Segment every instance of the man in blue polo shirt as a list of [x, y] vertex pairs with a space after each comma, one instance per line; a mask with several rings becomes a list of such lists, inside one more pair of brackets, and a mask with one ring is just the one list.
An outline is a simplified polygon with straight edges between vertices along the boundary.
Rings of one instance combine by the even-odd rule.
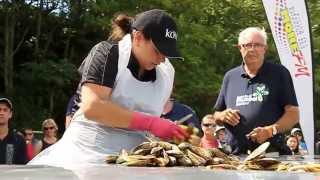
[[244, 30], [239, 34], [238, 45], [243, 61], [241, 65], [228, 71], [225, 75], [218, 99], [215, 105], [215, 111], [214, 116], [217, 124], [224, 124], [232, 135], [230, 142], [234, 154], [245, 154], [248, 150], [252, 150], [265, 141], [270, 141], [271, 145], [269, 150], [278, 152], [282, 154], [288, 153], [288, 149], [284, 145], [284, 138], [282, 134], [293, 127], [299, 121], [299, 110], [292, 80], [289, 72], [284, 66], [270, 63], [263, 59], [267, 49], [267, 37], [266, 32], [261, 28], [251, 27]]

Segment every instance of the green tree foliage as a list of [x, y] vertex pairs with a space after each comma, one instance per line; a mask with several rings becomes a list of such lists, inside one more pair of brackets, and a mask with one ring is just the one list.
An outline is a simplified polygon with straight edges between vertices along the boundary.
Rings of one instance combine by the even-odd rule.
[[[190, 0], [107, 0], [103, 1], [97, 0], [53, 0], [47, 1], [43, 0], [9, 1], [0, 1], [0, 19], [7, 23], [0, 23], [0, 94], [12, 97], [15, 107], [15, 119], [12, 124], [18, 128], [29, 126], [39, 128], [42, 120], [48, 117], [52, 117], [58, 120], [60, 126], [63, 125], [65, 111], [68, 100], [75, 91], [79, 79], [77, 68], [85, 57], [93, 45], [100, 41], [106, 40], [110, 32], [111, 20], [115, 13], [124, 12], [133, 16], [139, 12], [153, 8], [165, 9], [176, 19], [179, 30], [179, 45], [185, 61], [172, 61], [176, 70], [175, 88], [173, 95], [176, 99], [193, 107], [201, 117], [206, 114], [212, 112], [212, 108], [218, 95], [224, 73], [231, 68], [241, 64], [241, 56], [236, 46], [238, 34], [241, 30], [249, 26], [265, 27], [269, 36], [269, 47], [268, 58], [279, 62], [279, 60], [261, 0], [202, 0], [198, 1]], [[314, 43], [315, 89], [315, 102], [319, 105], [320, 91], [320, 66], [318, 61], [320, 54], [320, 3], [316, 0], [309, 0], [308, 4]], [[12, 55], [11, 61], [7, 61], [8, 53]], [[317, 120], [320, 116], [317, 110]], [[12, 64], [3, 63], [8, 62]]]

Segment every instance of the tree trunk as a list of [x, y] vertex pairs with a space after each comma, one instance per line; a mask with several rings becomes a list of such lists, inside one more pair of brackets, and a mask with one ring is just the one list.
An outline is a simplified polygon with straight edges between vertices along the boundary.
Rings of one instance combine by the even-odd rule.
[[5, 94], [9, 96], [13, 94], [13, 88], [14, 90], [13, 83], [13, 70], [14, 72], [13, 65], [13, 61], [14, 43], [15, 23], [15, 16], [11, 14], [9, 9], [7, 9], [5, 14], [5, 18], [4, 37], [5, 41], [4, 48], [4, 80]]
[[50, 95], [49, 99], [50, 97], [49, 102], [49, 116], [52, 116], [53, 115], [54, 105], [54, 96], [55, 92], [54, 89], [56, 88], [52, 88], [50, 91]]
[[49, 48], [53, 39], [53, 35], [55, 32], [57, 28], [57, 26], [56, 26], [53, 28], [52, 29], [48, 35], [47, 34], [48, 37], [44, 47], [43, 54], [46, 55]]
[[42, 17], [43, 1], [44, 0], [40, 0], [39, 9], [37, 11], [37, 19], [36, 36], [35, 47], [34, 51], [34, 55], [36, 62], [39, 62], [41, 58], [40, 46], [41, 34]]
[[64, 50], [64, 59], [66, 62], [69, 61], [69, 57], [68, 57], [70, 46], [71, 35], [68, 35], [68, 38], [67, 38]]

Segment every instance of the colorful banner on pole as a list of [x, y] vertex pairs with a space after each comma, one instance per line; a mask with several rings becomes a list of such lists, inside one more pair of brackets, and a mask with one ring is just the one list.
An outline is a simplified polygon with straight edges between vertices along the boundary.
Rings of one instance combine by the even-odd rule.
[[300, 123], [307, 146], [309, 154], [314, 154], [314, 123], [313, 100], [313, 87], [312, 58], [311, 41], [309, 29], [308, 16], [305, 1], [303, 0], [262, 0], [277, 48], [281, 62], [290, 71], [293, 81], [299, 105], [300, 113]]

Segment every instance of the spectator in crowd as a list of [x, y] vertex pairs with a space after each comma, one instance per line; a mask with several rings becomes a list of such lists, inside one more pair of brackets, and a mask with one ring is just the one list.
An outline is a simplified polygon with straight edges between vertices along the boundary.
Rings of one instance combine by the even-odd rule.
[[191, 135], [188, 140], [191, 144], [198, 146], [200, 142], [201, 132], [201, 128], [200, 124], [199, 119], [196, 113], [192, 108], [185, 104], [181, 103], [177, 101], [172, 98], [169, 98], [166, 102], [161, 116], [162, 118], [169, 119], [174, 122], [179, 123], [178, 121], [182, 120], [183, 122], [180, 124], [197, 128], [199, 133], [195, 135]]
[[216, 126], [215, 135], [218, 142], [218, 147], [222, 149], [223, 151], [227, 153], [231, 153], [231, 147], [227, 142], [227, 137], [228, 139], [226, 129], [224, 126]]
[[201, 125], [203, 133], [203, 137], [201, 138], [200, 147], [207, 148], [218, 148], [219, 145], [217, 140], [215, 136], [214, 135], [216, 128], [216, 124], [212, 114], [208, 114], [203, 117]]
[[286, 137], [286, 143], [290, 150], [292, 155], [303, 155], [303, 154], [299, 149], [299, 141], [297, 137], [293, 135], [290, 135]]
[[43, 137], [39, 144], [39, 147], [38, 147], [40, 150], [41, 151], [47, 148], [52, 145], [58, 141], [57, 135], [58, 127], [55, 121], [51, 118], [44, 120], [42, 124], [43, 136]]
[[242, 61], [240, 65], [232, 69], [225, 74], [221, 89], [215, 105], [214, 119], [218, 125], [223, 125], [228, 129], [231, 134], [230, 144], [232, 147], [232, 153], [237, 154], [246, 154], [249, 150], [251, 151], [266, 141], [270, 142], [269, 152], [279, 152], [279, 154], [286, 154], [289, 149], [285, 145], [283, 133], [291, 129], [299, 121], [299, 109], [291, 76], [288, 70], [284, 66], [266, 61], [264, 56], [267, 50], [267, 35], [264, 29], [254, 27], [250, 27], [240, 32], [238, 40], [238, 47], [242, 57]]
[[65, 121], [65, 127], [66, 129], [69, 125], [74, 114], [79, 107], [76, 104], [76, 99], [77, 95], [75, 93], [69, 100], [67, 107]]
[[26, 145], [24, 140], [22, 136], [13, 131], [9, 129], [9, 122], [13, 115], [13, 107], [12, 103], [9, 99], [5, 98], [0, 98], [0, 164], [23, 164], [27, 163]]
[[297, 137], [299, 141], [299, 147], [300, 151], [304, 153], [305, 154], [307, 154], [308, 153], [306, 144], [303, 138], [303, 136], [302, 132], [300, 128], [293, 128], [291, 131], [291, 135], [293, 135]]
[[315, 144], [315, 153], [316, 155], [320, 155], [320, 131], [317, 131], [315, 139], [316, 143]]
[[23, 131], [24, 138], [26, 143], [26, 147], [27, 155], [28, 160], [30, 160], [36, 155], [39, 153], [39, 149], [37, 148], [39, 145], [40, 141], [34, 137], [33, 129], [31, 128], [25, 128]]
[[195, 127], [199, 129], [200, 131], [201, 127], [200, 124], [199, 119], [196, 113], [192, 108], [187, 105], [176, 101], [172, 98], [170, 98], [166, 103], [164, 107], [164, 109], [161, 116], [163, 118], [169, 119], [173, 121], [177, 121], [186, 116], [190, 114], [192, 115], [191, 117], [181, 124], [187, 125], [190, 125]]
[[98, 164], [104, 164], [106, 155], [118, 153], [122, 149], [130, 149], [147, 140], [146, 136], [150, 133], [160, 138], [167, 140], [176, 138], [183, 140], [187, 137], [187, 133], [180, 127], [168, 119], [160, 118], [165, 102], [170, 96], [172, 90], [174, 77], [174, 69], [168, 58], [182, 59], [177, 49], [177, 26], [173, 19], [164, 10], [154, 9], [138, 14], [135, 19], [121, 13], [112, 20], [112, 32], [109, 41], [103, 41], [94, 46], [79, 68], [82, 77], [77, 90], [78, 97], [80, 97], [79, 108], [74, 115], [70, 124], [61, 140], [36, 156], [29, 164], [43, 164], [68, 168], [68, 165], [93, 163]]

